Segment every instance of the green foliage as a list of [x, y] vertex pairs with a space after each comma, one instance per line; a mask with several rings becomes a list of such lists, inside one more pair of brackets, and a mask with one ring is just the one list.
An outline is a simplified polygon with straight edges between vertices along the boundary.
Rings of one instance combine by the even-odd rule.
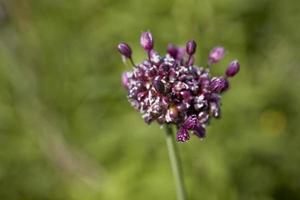
[[175, 199], [175, 192], [163, 132], [158, 125], [147, 126], [126, 100], [125, 93], [120, 84], [120, 74], [130, 68], [123, 65], [115, 46], [121, 41], [129, 42], [134, 50], [134, 59], [139, 62], [145, 55], [139, 44], [139, 36], [142, 30], [152, 30], [157, 51], [164, 52], [168, 42], [183, 44], [190, 38], [198, 41], [197, 61], [204, 64], [209, 50], [215, 45], [224, 45], [228, 52], [225, 60], [213, 67], [213, 73], [221, 74], [231, 59], [238, 58], [241, 64], [241, 73], [232, 80], [231, 89], [223, 98], [223, 119], [213, 122], [204, 141], [200, 141], [193, 137], [190, 142], [178, 145], [182, 159], [190, 199], [219, 199], [242, 200], [300, 199], [300, 175], [299, 132], [300, 110], [299, 53], [300, 49], [299, 8], [300, 4], [298, 0], [281, 1], [277, 0], [167, 0], [163, 1], [119, 0], [39, 0], [6, 0], [0, 4], [0, 200], [68, 199], [76, 200], [113, 199]]

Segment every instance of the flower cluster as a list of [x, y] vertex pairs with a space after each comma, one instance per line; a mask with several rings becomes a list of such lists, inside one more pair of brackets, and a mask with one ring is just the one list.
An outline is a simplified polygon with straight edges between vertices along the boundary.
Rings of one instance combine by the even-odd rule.
[[132, 59], [132, 51], [128, 44], [124, 43], [119, 43], [118, 48], [119, 52], [126, 58], [130, 60], [133, 66], [133, 70], [122, 74], [122, 83], [128, 94], [128, 98], [131, 105], [141, 113], [144, 120], [149, 124], [155, 120], [160, 124], [174, 124], [178, 126], [177, 141], [184, 142], [189, 140], [190, 136], [189, 132], [191, 131], [197, 136], [201, 138], [205, 137], [205, 128], [211, 118], [220, 118], [221, 94], [230, 88], [228, 78], [233, 77], [239, 70], [240, 66], [237, 60], [232, 61], [229, 65], [224, 75], [215, 77], [210, 75], [210, 66], [220, 61], [225, 56], [225, 51], [223, 47], [217, 47], [213, 48], [208, 57], [208, 67], [205, 68], [194, 65], [194, 55], [196, 51], [196, 42], [192, 40], [187, 42], [185, 48], [175, 46], [171, 44], [167, 46], [167, 54], [163, 56], [159, 55], [154, 49], [154, 42], [150, 31], [142, 33], [140, 41], [141, 45], [147, 53], [148, 58], [139, 64], [135, 64]]

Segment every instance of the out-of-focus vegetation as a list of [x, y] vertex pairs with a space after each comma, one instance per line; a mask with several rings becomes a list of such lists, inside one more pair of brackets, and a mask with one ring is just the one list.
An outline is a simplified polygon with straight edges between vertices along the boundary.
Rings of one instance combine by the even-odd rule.
[[118, 42], [126, 40], [133, 47], [135, 61], [141, 61], [145, 54], [139, 46], [139, 36], [142, 30], [151, 30], [155, 38], [156, 49], [163, 53], [168, 42], [184, 44], [186, 40], [193, 38], [198, 41], [197, 63], [205, 63], [208, 52], [214, 45], [224, 45], [227, 49], [226, 60], [213, 67], [213, 74], [222, 74], [230, 60], [238, 58], [241, 64], [240, 74], [232, 80], [231, 90], [223, 97], [223, 119], [212, 123], [208, 130], [208, 137], [203, 142], [194, 137], [187, 143], [179, 145], [190, 199], [270, 200], [300, 199], [300, 105], [300, 61], [299, 57], [300, 45], [300, 0], [164, 0], [159, 1], [123, 0], [1, 0], [0, 5], [0, 200], [70, 199], [74, 200], [115, 199], [145, 200], [160, 199], [175, 199], [175, 192], [163, 133], [158, 125], [147, 126], [138, 113], [131, 108], [120, 85], [120, 73], [130, 68], [124, 66], [116, 49]]

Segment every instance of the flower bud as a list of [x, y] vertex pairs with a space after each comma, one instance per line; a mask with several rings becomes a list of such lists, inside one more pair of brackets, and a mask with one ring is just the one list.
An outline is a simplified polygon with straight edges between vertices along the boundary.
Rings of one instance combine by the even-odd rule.
[[220, 93], [225, 91], [229, 88], [229, 84], [228, 80], [223, 77], [214, 77], [216, 78], [212, 78], [210, 82], [210, 87], [211, 91], [218, 93]]
[[240, 64], [239, 64], [238, 60], [235, 60], [231, 62], [228, 67], [226, 71], [226, 75], [229, 77], [233, 77], [234, 76], [238, 73], [240, 68]]
[[154, 43], [152, 36], [150, 32], [143, 32], [140, 39], [140, 43], [143, 48], [147, 51], [149, 52], [150, 51], [153, 49]]
[[176, 59], [177, 57], [178, 51], [177, 47], [172, 44], [169, 44], [167, 48], [167, 51], [170, 56]]
[[129, 45], [125, 43], [120, 43], [118, 46], [118, 50], [121, 54], [127, 58], [131, 58], [132, 54], [132, 51]]
[[194, 115], [189, 116], [187, 119], [186, 119], [182, 125], [182, 127], [188, 130], [193, 129], [197, 126], [199, 122], [198, 121], [196, 116]]
[[155, 89], [158, 93], [163, 94], [165, 93], [165, 87], [163, 82], [159, 80], [154, 80], [153, 85]]
[[190, 137], [188, 131], [188, 130], [183, 127], [181, 127], [177, 133], [176, 138], [177, 141], [180, 142], [185, 142], [190, 139]]
[[205, 128], [201, 125], [200, 124], [196, 126], [193, 130], [194, 134], [200, 138], [204, 138], [205, 136]]
[[218, 46], [214, 48], [213, 48], [210, 53], [209, 56], [209, 63], [212, 63], [210, 64], [216, 63], [223, 59], [225, 54], [225, 49], [223, 47], [219, 46]]
[[186, 48], [182, 47], [177, 48], [178, 52], [177, 53], [176, 60], [180, 61], [181, 60], [184, 58], [186, 50]]
[[195, 41], [193, 40], [191, 40], [187, 42], [186, 45], [186, 50], [187, 54], [191, 56], [192, 55], [195, 53], [196, 49], [197, 46]]
[[183, 99], [183, 100], [188, 101], [192, 98], [192, 97], [191, 93], [187, 90], [183, 90], [185, 91], [181, 91], [180, 94]]
[[177, 110], [180, 112], [185, 112], [188, 108], [187, 104], [183, 103], [180, 103], [180, 104], [176, 106]]

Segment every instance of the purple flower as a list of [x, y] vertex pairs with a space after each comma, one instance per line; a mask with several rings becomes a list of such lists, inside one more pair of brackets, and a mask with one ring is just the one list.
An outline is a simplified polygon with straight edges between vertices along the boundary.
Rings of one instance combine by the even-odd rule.
[[125, 43], [120, 43], [118, 46], [118, 50], [121, 54], [127, 58], [131, 58], [132, 54], [132, 51], [129, 45]]
[[[194, 64], [194, 59], [193, 55], [196, 50], [196, 42], [192, 40], [187, 42], [186, 48], [177, 47], [173, 45], [169, 45], [167, 49], [167, 55], [162, 56], [153, 49], [153, 40], [150, 32], [144, 32], [141, 37], [141, 45], [148, 53], [148, 58], [137, 65], [133, 64], [134, 68], [130, 71], [122, 74], [122, 84], [127, 91], [130, 104], [138, 111], [140, 112], [145, 122], [149, 124], [155, 121], [161, 124], [173, 124], [177, 126], [178, 130], [176, 138], [178, 142], [184, 142], [190, 139], [189, 131], [201, 138], [205, 137], [206, 132], [205, 128], [212, 118], [220, 118], [221, 110], [221, 94], [229, 89], [229, 82], [227, 77], [233, 77], [239, 70], [239, 65], [236, 60], [231, 63], [226, 71], [226, 76], [222, 77], [212, 76], [209, 70]], [[220, 49], [213, 49], [209, 58], [213, 64], [222, 58], [224, 53], [221, 47], [216, 47]], [[131, 58], [132, 52], [128, 45], [121, 43], [118, 47], [120, 53], [128, 58], [133, 62]]]
[[193, 40], [191, 40], [187, 42], [186, 46], [186, 50], [187, 54], [191, 56], [192, 55], [195, 53], [196, 49], [197, 46], [195, 41]]
[[239, 60], [235, 60], [231, 62], [228, 67], [226, 71], [226, 75], [229, 77], [232, 77], [236, 75], [239, 71], [240, 65], [238, 61]]
[[210, 53], [209, 56], [209, 63], [212, 64], [216, 63], [223, 59], [225, 54], [225, 49], [223, 47], [219, 46], [218, 46], [214, 48], [213, 48]]
[[163, 94], [165, 93], [165, 87], [164, 83], [160, 80], [154, 80], [153, 85], [155, 89], [158, 93]]
[[154, 45], [154, 40], [153, 42], [152, 34], [149, 32], [143, 32], [140, 39], [140, 43], [143, 48], [148, 52], [152, 50]]
[[200, 138], [204, 138], [205, 136], [205, 132], [206, 132], [204, 127], [203, 126], [199, 124], [200, 125], [196, 126], [193, 130], [193, 133]]
[[178, 51], [176, 59], [178, 61], [183, 62], [184, 57], [186, 52], [186, 48], [180, 47], [176, 49], [178, 50]]
[[190, 139], [190, 134], [189, 136], [188, 130], [182, 127], [181, 127], [178, 132], [176, 136], [177, 141], [181, 142], [185, 142]]
[[220, 93], [226, 91], [229, 87], [229, 83], [227, 79], [223, 77], [213, 77], [210, 82], [210, 87], [211, 91], [215, 92], [216, 93]]
[[172, 44], [169, 44], [167, 48], [167, 51], [169, 55], [175, 59], [177, 58], [178, 50], [178, 48]]
[[197, 115], [192, 115], [188, 117], [182, 125], [182, 127], [183, 127], [188, 130], [193, 129], [198, 125], [198, 120], [196, 116]]

